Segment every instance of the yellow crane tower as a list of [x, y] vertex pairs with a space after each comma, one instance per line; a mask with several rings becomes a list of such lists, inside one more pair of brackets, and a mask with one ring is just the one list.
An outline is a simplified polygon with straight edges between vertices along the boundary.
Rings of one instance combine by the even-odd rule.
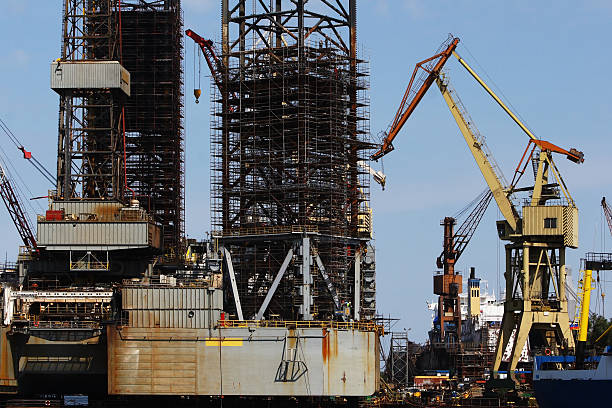
[[[505, 298], [503, 319], [497, 346], [493, 369], [495, 373], [499, 371], [503, 355], [510, 342], [514, 338], [508, 369], [513, 375], [528, 335], [533, 346], [546, 347], [558, 351], [575, 347], [569, 326], [569, 319], [565, 289], [566, 270], [565, 253], [567, 247], [576, 248], [578, 244], [578, 210], [553, 160], [552, 153], [561, 153], [574, 162], [583, 162], [582, 154], [574, 150], [567, 151], [547, 142], [536, 139], [518, 119], [467, 65], [464, 60], [459, 60], [531, 138], [520, 162], [511, 185], [506, 183], [485, 144], [456, 94], [442, 77], [437, 78], [438, 86], [504, 218], [496, 223], [500, 239], [511, 242], [506, 245]], [[536, 178], [533, 186], [517, 189], [516, 184], [532, 156], [537, 158]], [[531, 191], [531, 200], [518, 209], [513, 200], [513, 193], [518, 191]], [[539, 153], [533, 156], [534, 149], [539, 148]]]
[[[455, 51], [460, 39], [450, 36], [433, 56], [417, 64], [396, 115], [379, 148], [370, 158], [376, 161], [395, 149], [392, 143], [431, 85], [436, 82], [504, 218], [496, 223], [499, 238], [509, 242], [505, 247], [506, 256], [504, 313], [494, 361], [494, 375], [499, 371], [505, 350], [513, 338], [508, 369], [513, 377], [520, 355], [528, 337], [532, 346], [551, 349], [554, 353], [574, 348], [574, 341], [570, 331], [565, 289], [566, 271], [566, 249], [578, 247], [578, 210], [553, 160], [553, 153], [563, 154], [570, 160], [579, 164], [584, 161], [583, 154], [575, 149], [565, 150], [549, 142], [537, 139], [518, 118]], [[451, 56], [455, 56], [460, 63], [529, 137], [529, 142], [517, 167], [512, 181], [507, 183], [456, 94], [442, 77], [441, 70]], [[518, 188], [517, 184], [530, 162], [534, 162], [535, 180], [532, 186]], [[529, 200], [516, 203], [516, 192], [526, 192], [530, 194]]]

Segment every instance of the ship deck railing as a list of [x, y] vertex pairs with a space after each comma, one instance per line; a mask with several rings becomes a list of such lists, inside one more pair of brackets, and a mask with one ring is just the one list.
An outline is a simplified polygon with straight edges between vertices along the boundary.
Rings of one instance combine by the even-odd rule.
[[283, 328], [292, 329], [315, 328], [326, 328], [342, 330], [354, 330], [366, 332], [375, 332], [384, 336], [384, 330], [383, 326], [372, 322], [348, 322], [326, 321], [295, 321], [273, 320], [219, 320], [217, 326], [221, 328]]

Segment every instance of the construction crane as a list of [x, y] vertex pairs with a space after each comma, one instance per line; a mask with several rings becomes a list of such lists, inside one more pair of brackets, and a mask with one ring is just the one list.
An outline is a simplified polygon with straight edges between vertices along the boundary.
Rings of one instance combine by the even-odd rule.
[[24, 211], [23, 210], [21, 200], [13, 188], [10, 180], [8, 174], [0, 164], [0, 195], [19, 234], [25, 246], [30, 253], [37, 251], [37, 244], [29, 222]]
[[579, 281], [580, 304], [577, 308], [579, 313], [575, 317], [575, 323], [578, 328], [578, 334], [576, 344], [576, 368], [581, 369], [583, 368], [587, 337], [588, 333], [588, 326], [590, 306], [590, 295], [592, 288], [592, 270], [586, 269], [581, 271], [582, 278]]
[[[199, 46], [204, 56], [215, 83], [223, 95], [224, 83], [223, 76], [226, 72], [226, 68], [221, 59], [217, 55], [215, 50], [213, 41], [205, 39], [190, 29], [185, 32], [188, 37], [189, 37]], [[194, 94], [197, 104], [201, 93], [201, 89], [195, 89]]]
[[459, 39], [450, 35], [449, 37], [440, 47], [434, 56], [417, 63], [410, 80], [402, 100], [388, 131], [386, 132], [380, 149], [371, 156], [371, 160], [377, 160], [394, 150], [393, 142], [407, 120], [414, 111], [416, 107], [433, 83], [459, 43]]
[[[397, 114], [380, 148], [371, 158], [378, 159], [393, 150], [392, 142], [399, 131], [433, 81], [437, 81], [440, 90], [504, 218], [496, 224], [500, 239], [511, 242], [506, 245], [506, 296], [502, 326], [497, 344], [493, 370], [496, 376], [501, 365], [504, 352], [512, 338], [513, 342], [508, 369], [512, 378], [522, 350], [528, 336], [533, 335], [532, 346], [552, 347], [555, 352], [574, 347], [574, 341], [570, 332], [565, 291], [565, 248], [576, 248], [578, 244], [578, 210], [553, 160], [553, 153], [563, 154], [571, 161], [581, 164], [584, 160], [583, 154], [575, 149], [565, 150], [549, 142], [537, 139], [532, 133], [455, 51], [459, 39], [450, 37], [442, 46], [444, 51], [425, 61], [437, 61], [416, 92], [412, 84], [417, 70], [423, 62], [418, 64]], [[440, 71], [450, 55], [454, 55], [460, 63], [529, 137], [529, 142], [517, 166], [511, 183], [507, 183], [494, 159], [455, 92], [450, 89], [447, 80], [441, 78]], [[530, 160], [534, 163], [535, 179], [533, 186], [516, 188]], [[514, 202], [514, 193], [527, 192], [532, 196], [519, 211]], [[450, 261], [454, 255], [453, 248], [449, 244], [447, 257]], [[449, 285], [458, 283], [447, 277]]]
[[[438, 301], [439, 343], [461, 343], [461, 305], [459, 296], [462, 291], [462, 275], [455, 273], [455, 266], [474, 234], [492, 198], [492, 193], [485, 189], [468, 207], [475, 204], [473, 209], [455, 232], [456, 218], [446, 216], [441, 224], [444, 228], [443, 250], [436, 261], [437, 267], [443, 270], [443, 275], [434, 275], [434, 293], [439, 296]], [[454, 327], [454, 331], [447, 331], [447, 322], [450, 327]]]
[[[570, 331], [565, 290], [565, 247], [578, 247], [577, 208], [553, 160], [552, 153], [562, 153], [577, 164], [583, 161], [583, 154], [573, 149], [568, 151], [545, 141], [531, 138], [517, 167], [511, 184], [506, 183], [484, 142], [455, 92], [443, 78], [437, 78], [438, 86], [483, 176], [505, 219], [496, 223], [500, 239], [512, 242], [506, 246], [506, 296], [502, 326], [498, 340], [493, 370], [497, 374], [501, 365], [503, 355], [510, 341], [514, 338], [508, 369], [512, 377], [527, 338], [531, 334], [534, 339], [533, 345], [561, 350], [573, 347], [573, 338]], [[534, 186], [517, 190], [516, 185], [528, 162], [525, 157], [533, 158], [537, 164]], [[513, 194], [519, 191], [531, 191], [531, 201], [523, 206], [520, 214], [513, 202]], [[555, 332], [556, 344], [549, 344], [549, 332]], [[547, 205], [551, 200], [563, 202], [559, 204]], [[534, 151], [537, 146], [540, 151], [534, 157]], [[560, 196], [559, 190], [563, 191], [564, 197]]]

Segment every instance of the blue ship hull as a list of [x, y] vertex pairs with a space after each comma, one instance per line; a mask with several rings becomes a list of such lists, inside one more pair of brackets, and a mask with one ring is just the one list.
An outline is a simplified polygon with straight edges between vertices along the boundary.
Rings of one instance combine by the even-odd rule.
[[610, 402], [610, 393], [612, 389], [612, 379], [600, 380], [580, 380], [576, 379], [570, 380], [558, 380], [546, 379], [534, 381], [534, 385], [535, 395], [540, 408], [581, 408], [607, 406]]

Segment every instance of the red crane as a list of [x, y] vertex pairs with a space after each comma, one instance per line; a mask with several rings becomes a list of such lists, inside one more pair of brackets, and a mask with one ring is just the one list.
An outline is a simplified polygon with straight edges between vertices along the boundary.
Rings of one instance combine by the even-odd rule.
[[0, 195], [12, 219], [25, 246], [31, 251], [37, 251], [37, 244], [29, 222], [22, 208], [21, 202], [14, 189], [13, 188], [8, 175], [0, 165]]
[[197, 44], [198, 44], [205, 58], [212, 75], [215, 83], [223, 95], [224, 87], [223, 75], [226, 73], [226, 68], [221, 59], [217, 55], [215, 50], [213, 41], [205, 39], [190, 29], [185, 32], [188, 37], [189, 37]]
[[[420, 101], [438, 76], [441, 70], [459, 43], [459, 39], [455, 37], [449, 36], [435, 55], [418, 63], [415, 68], [399, 108], [379, 150], [371, 156], [371, 160], [377, 160], [394, 150], [392, 143], [395, 138]], [[420, 75], [416, 77], [420, 69], [422, 70]]]
[[[440, 325], [438, 342], [444, 342], [461, 343], [461, 318], [460, 299], [459, 295], [462, 291], [462, 276], [455, 273], [455, 265], [467, 246], [475, 232], [493, 196], [489, 190], [485, 190], [460, 213], [462, 214], [470, 207], [475, 206], [455, 233], [454, 228], [457, 219], [450, 217], [445, 217], [442, 223], [444, 230], [443, 250], [436, 261], [437, 267], [443, 269], [443, 275], [434, 275], [434, 293], [438, 295], [438, 321]], [[447, 333], [447, 321], [454, 329]]]

